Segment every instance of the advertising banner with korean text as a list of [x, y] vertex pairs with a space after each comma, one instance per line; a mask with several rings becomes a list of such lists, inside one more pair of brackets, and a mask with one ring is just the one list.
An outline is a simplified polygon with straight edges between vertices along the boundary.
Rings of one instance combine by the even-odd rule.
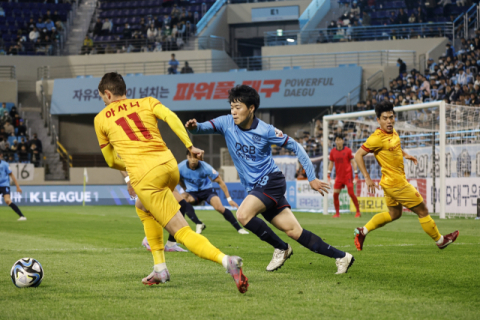
[[[284, 108], [307, 107], [330, 106], [353, 89], [361, 84], [362, 68], [358, 66], [351, 67], [312, 69], [240, 72], [139, 76], [128, 76], [124, 77], [127, 87], [127, 99], [137, 99], [149, 96], [156, 98], [173, 111], [214, 110], [229, 110], [228, 97], [228, 90], [237, 85], [243, 84], [251, 86], [259, 92], [262, 108]], [[104, 104], [98, 93], [98, 85], [101, 78], [74, 78], [70, 79], [55, 79], [51, 104], [51, 114], [96, 114], [104, 108]]]

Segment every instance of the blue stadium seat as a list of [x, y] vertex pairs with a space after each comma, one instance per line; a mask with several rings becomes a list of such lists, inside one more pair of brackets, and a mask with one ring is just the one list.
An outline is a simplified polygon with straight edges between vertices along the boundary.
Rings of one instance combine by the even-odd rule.
[[301, 67], [299, 66], [293, 66], [293, 69], [296, 70], [301, 69]]
[[283, 70], [291, 70], [291, 67], [289, 66], [285, 66], [284, 65]]
[[248, 70], [244, 68], [241, 69], [238, 69], [238, 72], [245, 72]]
[[238, 69], [230, 69], [229, 72], [238, 72]]

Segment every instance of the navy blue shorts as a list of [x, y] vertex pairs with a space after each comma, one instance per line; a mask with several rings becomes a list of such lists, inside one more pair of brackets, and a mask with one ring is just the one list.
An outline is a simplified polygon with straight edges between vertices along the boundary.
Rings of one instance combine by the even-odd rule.
[[284, 195], [286, 191], [286, 181], [284, 176], [282, 172], [274, 172], [265, 176], [257, 183], [253, 189], [249, 194], [255, 196], [263, 202], [267, 209], [262, 214], [267, 221], [271, 222], [273, 218], [281, 212], [286, 208], [291, 208], [291, 207]]
[[0, 187], [0, 194], [3, 195], [10, 195], [10, 187]]
[[209, 205], [210, 203], [211, 198], [218, 195], [214, 189], [205, 189], [207, 190], [202, 190], [195, 192], [186, 192], [189, 194], [195, 199], [195, 204], [197, 204], [201, 202], [202, 201], [206, 201]]

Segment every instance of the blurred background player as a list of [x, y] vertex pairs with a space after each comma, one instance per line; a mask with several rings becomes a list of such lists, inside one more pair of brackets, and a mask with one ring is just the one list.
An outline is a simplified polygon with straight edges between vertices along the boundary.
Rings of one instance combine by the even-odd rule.
[[363, 157], [369, 153], [373, 153], [381, 168], [382, 176], [380, 185], [383, 189], [387, 206], [389, 211], [377, 214], [364, 226], [355, 229], [355, 245], [358, 251], [362, 250], [366, 235], [370, 232], [401, 217], [403, 206], [409, 209], [418, 215], [419, 221], [423, 229], [436, 243], [439, 248], [443, 249], [455, 241], [459, 234], [458, 230], [445, 236], [441, 235], [434, 221], [431, 217], [420, 193], [407, 181], [404, 170], [404, 158], [411, 161], [417, 166], [417, 159], [401, 149], [401, 141], [398, 134], [394, 128], [395, 120], [395, 112], [393, 108], [393, 104], [388, 101], [383, 101], [375, 106], [377, 121], [380, 125], [355, 154], [355, 159], [361, 172], [365, 178], [365, 182], [370, 193], [374, 194], [379, 187], [373, 182], [366, 168]]
[[255, 117], [255, 112], [259, 108], [260, 98], [257, 91], [248, 85], [240, 85], [229, 90], [229, 101], [231, 105], [231, 115], [222, 116], [200, 124], [194, 119], [188, 121], [185, 126], [194, 134], [208, 134], [217, 133], [222, 134], [225, 138], [229, 152], [240, 177], [241, 182], [248, 194], [237, 211], [237, 217], [244, 227], [275, 248], [272, 260], [267, 267], [266, 271], [274, 271], [282, 267], [284, 263], [293, 253], [291, 246], [278, 237], [268, 225], [256, 215], [262, 214], [266, 220], [303, 246], [314, 252], [336, 259], [337, 274], [346, 273], [355, 260], [351, 254], [339, 250], [327, 244], [318, 236], [307, 230], [303, 229], [292, 212], [285, 196], [286, 188], [286, 181], [284, 176], [273, 160], [271, 149], [271, 145], [277, 145], [283, 147], [297, 155], [300, 162], [305, 169], [311, 188], [323, 194], [328, 191], [328, 184], [320, 181], [315, 177], [314, 168], [303, 147], [294, 140], [285, 135], [279, 130]]
[[[127, 189], [130, 196], [132, 200], [135, 200], [135, 204], [136, 208], [138, 208], [143, 211], [147, 211], [141, 202], [138, 198], [132, 186], [131, 187], [130, 179], [126, 171], [121, 171], [127, 185]], [[167, 242], [165, 245], [165, 251], [168, 252], [188, 252], [188, 251], [180, 247], [176, 242], [175, 238], [170, 234]], [[181, 206], [180, 211], [184, 217], [185, 215], [185, 205], [191, 205], [186, 202], [176, 190], [173, 190], [173, 193], [176, 199]], [[145, 237], [142, 242], [142, 246], [143, 246], [149, 251], [151, 251], [150, 245], [149, 245], [147, 237]], [[159, 223], [158, 227], [161, 227]]]
[[[354, 186], [358, 179], [358, 175], [357, 166], [350, 148], [344, 145], [344, 137], [338, 134], [335, 138], [335, 145], [336, 147], [331, 150], [329, 158], [330, 161], [328, 169], [328, 180], [330, 184], [330, 175], [334, 165], [335, 165], [335, 174], [336, 172], [334, 187], [334, 204], [336, 213], [333, 218], [340, 218], [340, 206], [339, 197], [341, 190], [346, 184], [348, 192], [356, 208], [356, 213], [355, 218], [361, 218], [358, 201], [354, 191]], [[352, 180], [352, 167], [354, 168], [355, 178]]]
[[3, 154], [0, 153], [0, 193], [2, 194], [6, 204], [11, 207], [12, 210], [16, 212], [19, 216], [18, 221], [23, 221], [27, 220], [27, 219], [20, 210], [16, 204], [11, 201], [10, 192], [10, 176], [16, 186], [17, 192], [22, 193], [22, 190], [16, 178], [13, 174], [7, 162], [3, 160]]
[[126, 99], [127, 90], [123, 77], [115, 72], [104, 74], [98, 86], [99, 95], [107, 106], [96, 115], [94, 122], [95, 130], [102, 153], [109, 167], [129, 173], [131, 184], [146, 210], [136, 207], [137, 214], [142, 221], [154, 260], [154, 271], [141, 281], [146, 285], [165, 283], [171, 279], [166, 265], [163, 241], [163, 227], [178, 241], [199, 257], [221, 264], [234, 279], [238, 290], [243, 294], [248, 288], [248, 280], [242, 273], [243, 260], [239, 257], [226, 255], [211, 244], [207, 238], [192, 231], [179, 210], [180, 206], [172, 193], [179, 181], [179, 173], [175, 158], [162, 139], [158, 126], [158, 119], [166, 122], [186, 147], [198, 158], [203, 159], [203, 150], [194, 147], [183, 125], [175, 114], [154, 98]]
[[[248, 232], [242, 229], [231, 211], [223, 206], [220, 198], [213, 188], [212, 181], [218, 183], [225, 195], [230, 205], [238, 209], [238, 204], [231, 198], [227, 187], [220, 175], [214, 168], [204, 161], [200, 161], [191, 155], [187, 149], [187, 160], [182, 161], [178, 166], [180, 174], [180, 184], [186, 192], [185, 196], [187, 201], [191, 204], [198, 204], [202, 201], [205, 201], [214, 207], [213, 208], [224, 216], [225, 220], [231, 223], [238, 233], [243, 234], [248, 234]], [[196, 225], [196, 232], [199, 233], [206, 227], [205, 224], [201, 223]]]

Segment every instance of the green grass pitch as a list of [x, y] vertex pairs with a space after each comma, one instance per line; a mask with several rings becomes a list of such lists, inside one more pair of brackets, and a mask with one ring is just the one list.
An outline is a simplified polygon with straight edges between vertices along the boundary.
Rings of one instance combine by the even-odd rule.
[[[357, 260], [346, 275], [336, 275], [335, 261], [311, 252], [283, 234], [280, 236], [292, 245], [295, 254], [278, 272], [268, 273], [264, 270], [272, 257], [273, 249], [253, 235], [239, 235], [217, 212], [199, 210], [198, 215], [207, 225], [204, 235], [215, 245], [227, 254], [244, 257], [244, 270], [250, 281], [249, 290], [244, 296], [237, 291], [233, 281], [223, 268], [209, 261], [202, 260], [190, 253], [166, 253], [167, 265], [171, 274], [171, 282], [161, 286], [144, 286], [140, 280], [152, 271], [152, 255], [142, 247], [143, 229], [133, 207], [21, 207], [29, 220], [17, 223], [15, 213], [4, 205], [0, 210], [0, 319], [240, 319], [479, 319], [480, 315], [480, 222], [469, 219], [441, 220], [436, 217], [436, 222], [443, 235], [459, 229], [460, 235], [456, 243], [444, 250], [438, 250], [434, 243], [422, 230], [415, 216], [406, 216], [368, 235], [363, 252], [356, 252], [353, 242], [353, 229], [362, 225], [372, 216], [367, 214], [360, 219], [354, 219], [352, 215], [344, 215], [339, 219], [312, 213], [296, 213], [303, 227], [318, 234], [328, 243], [353, 254]], [[37, 288], [18, 289], [12, 284], [9, 274], [13, 263], [23, 257], [32, 257], [40, 261], [46, 271], [43, 283]]]

